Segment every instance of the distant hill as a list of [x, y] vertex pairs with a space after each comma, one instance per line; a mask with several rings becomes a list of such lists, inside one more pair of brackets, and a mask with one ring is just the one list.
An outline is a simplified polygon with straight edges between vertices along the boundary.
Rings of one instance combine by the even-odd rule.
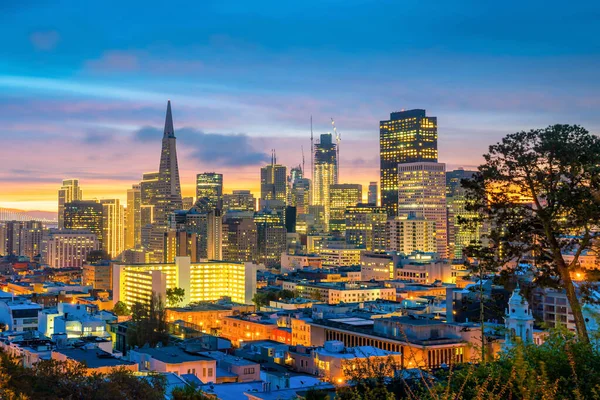
[[26, 215], [34, 219], [40, 219], [57, 220], [57, 212], [44, 211], [40, 210], [24, 210], [16, 209], [4, 208], [1, 210], [8, 212], [12, 212]]

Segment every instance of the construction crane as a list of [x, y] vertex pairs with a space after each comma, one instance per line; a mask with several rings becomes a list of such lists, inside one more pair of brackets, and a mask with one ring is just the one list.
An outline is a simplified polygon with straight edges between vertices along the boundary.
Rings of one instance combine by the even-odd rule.
[[339, 168], [340, 158], [339, 153], [340, 147], [341, 135], [337, 132], [337, 128], [336, 128], [334, 119], [332, 118], [331, 117], [331, 122], [333, 130], [334, 136], [335, 134], [336, 146], [336, 174], [337, 182], [340, 182], [339, 175]]

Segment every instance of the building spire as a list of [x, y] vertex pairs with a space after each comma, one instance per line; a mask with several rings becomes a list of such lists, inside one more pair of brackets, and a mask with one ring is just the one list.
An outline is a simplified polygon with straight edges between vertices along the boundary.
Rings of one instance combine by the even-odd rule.
[[166, 115], [164, 132], [164, 136], [174, 137], [174, 131], [172, 114], [171, 109], [171, 105], [170, 100], [168, 100], [167, 109]]

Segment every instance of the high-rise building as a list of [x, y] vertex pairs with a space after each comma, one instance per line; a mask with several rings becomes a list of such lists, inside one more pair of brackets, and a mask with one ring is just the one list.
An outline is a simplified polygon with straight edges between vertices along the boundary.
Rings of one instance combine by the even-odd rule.
[[112, 281], [112, 265], [107, 262], [103, 263], [93, 264], [87, 264], [83, 265], [82, 274], [82, 281], [84, 285], [93, 287], [93, 289], [104, 290], [113, 290]]
[[96, 235], [99, 243], [99, 248], [103, 248], [104, 239], [103, 218], [103, 205], [95, 201], [75, 201], [65, 204], [64, 221], [64, 228], [70, 230], [79, 230], [88, 231]]
[[196, 203], [196, 205], [186, 212], [183, 220], [185, 225], [177, 229], [183, 228], [187, 233], [193, 233], [197, 235], [197, 257], [200, 259], [221, 260], [223, 256], [222, 249], [222, 240], [223, 236], [222, 229], [222, 221], [221, 210], [213, 207], [212, 203], [206, 198], [200, 198]]
[[399, 216], [421, 215], [426, 219], [435, 222], [436, 230], [436, 239], [438, 258], [448, 258], [447, 225], [446, 189], [445, 164], [434, 162], [418, 162], [398, 164], [398, 201], [397, 212]]
[[249, 211], [254, 212], [256, 209], [256, 199], [249, 190], [234, 190], [232, 194], [223, 194], [223, 211], [226, 213], [232, 211]]
[[182, 209], [185, 210], [189, 210], [194, 204], [194, 197], [183, 197], [182, 200]]
[[173, 211], [182, 209], [182, 199], [176, 149], [176, 140], [173, 123], [170, 100], [168, 101], [162, 145], [158, 176], [158, 181], [156, 184], [156, 197], [154, 211], [154, 219], [156, 224], [161, 225], [165, 225], [168, 220], [168, 215]]
[[50, 230], [47, 241], [46, 248], [45, 262], [52, 268], [81, 267], [86, 262], [88, 254], [93, 251], [100, 249], [96, 235], [88, 231], [62, 230]]
[[437, 162], [438, 157], [437, 142], [437, 117], [426, 117], [426, 111], [421, 109], [411, 110], [391, 113], [390, 120], [380, 121], [380, 176], [381, 206], [385, 207], [390, 216], [397, 216], [398, 194], [398, 165], [403, 163], [426, 162]]
[[64, 208], [65, 204], [75, 201], [82, 200], [82, 191], [79, 185], [79, 179], [66, 179], [68, 180], [63, 180], [62, 185], [58, 192], [58, 228], [60, 229], [64, 228]]
[[250, 262], [256, 260], [257, 234], [257, 227], [254, 218], [253, 212], [230, 212], [225, 215], [223, 221], [223, 259], [228, 261], [239, 262]]
[[166, 295], [166, 290], [178, 287], [184, 289], [184, 299], [182, 303], [187, 305], [191, 302], [215, 301], [228, 296], [233, 302], [251, 304], [253, 296], [256, 292], [256, 265], [219, 261], [212, 261], [192, 263], [189, 257], [177, 257], [173, 263], [128, 264], [114, 263], [112, 276], [113, 286], [113, 298], [115, 302], [122, 301], [130, 306], [137, 302], [148, 304], [154, 292], [164, 299]]
[[472, 226], [466, 227], [459, 223], [459, 218], [471, 219], [477, 217], [477, 214], [466, 209], [466, 191], [461, 185], [461, 180], [471, 178], [476, 171], [469, 171], [462, 169], [446, 172], [446, 199], [448, 211], [448, 239], [450, 256], [456, 259], [463, 258], [463, 248], [481, 239], [484, 229], [483, 225]]
[[41, 222], [32, 220], [30, 221], [6, 221], [3, 225], [3, 231], [2, 235], [4, 240], [2, 248], [2, 254], [11, 254], [19, 256], [25, 256], [32, 259], [42, 253], [42, 247], [44, 236], [47, 231]]
[[171, 230], [166, 232], [164, 238], [165, 242], [164, 246], [165, 250], [164, 255], [164, 262], [174, 262], [176, 257], [186, 256], [190, 258], [192, 262], [196, 262], [200, 261], [197, 253], [198, 247], [197, 233], [190, 233], [183, 230], [179, 231], [175, 230]]
[[124, 249], [124, 209], [119, 199], [103, 199], [99, 201], [102, 206], [103, 224], [103, 249], [112, 259], [120, 256]]
[[196, 179], [196, 199], [204, 198], [205, 197], [209, 199], [210, 204], [212, 204], [214, 208], [222, 208], [223, 188], [223, 175], [215, 172], [207, 172], [205, 173], [197, 174]]
[[386, 237], [385, 232], [387, 217], [386, 211], [383, 207], [379, 207], [367, 204], [357, 204], [357, 205], [346, 208], [345, 216], [346, 222], [346, 228], [345, 233], [346, 243], [371, 252], [381, 252], [385, 251]]
[[277, 164], [275, 155], [273, 153], [271, 164], [261, 168], [261, 200], [279, 200], [285, 205], [287, 198], [287, 186], [286, 182], [287, 176], [287, 167]]
[[142, 224], [141, 213], [141, 185], [132, 185], [132, 188], [127, 190], [126, 226], [125, 249], [132, 249], [141, 246], [141, 228]]
[[257, 228], [257, 258], [259, 263], [263, 263], [267, 266], [273, 266], [279, 264], [281, 259], [281, 255], [286, 249], [286, 240], [287, 234], [282, 215], [273, 211], [264, 210], [254, 214], [254, 218]]
[[378, 183], [376, 182], [370, 182], [368, 189], [368, 203], [374, 205], [378, 205]]
[[345, 235], [345, 216], [346, 208], [354, 206], [362, 202], [362, 185], [358, 184], [335, 184], [330, 185], [329, 194], [329, 232], [340, 232], [340, 234]]
[[398, 252], [408, 255], [415, 252], [430, 253], [437, 253], [436, 232], [436, 222], [426, 219], [421, 215], [411, 214], [413, 215], [395, 217], [387, 221], [386, 230], [386, 250]]
[[327, 230], [329, 222], [329, 209], [330, 203], [329, 198], [330, 186], [338, 183], [337, 170], [338, 163], [337, 156], [337, 145], [333, 142], [331, 133], [320, 134], [320, 140], [314, 145], [313, 164], [313, 170], [312, 205], [320, 205], [324, 207], [325, 211], [325, 225]]

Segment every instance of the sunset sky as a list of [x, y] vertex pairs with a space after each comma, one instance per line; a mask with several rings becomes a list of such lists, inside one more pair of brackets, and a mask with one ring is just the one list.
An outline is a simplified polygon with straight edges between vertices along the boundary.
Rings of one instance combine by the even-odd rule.
[[171, 98], [184, 196], [193, 194], [195, 173], [210, 171], [223, 172], [226, 193], [236, 189], [259, 190], [259, 167], [269, 160], [270, 149], [276, 149], [279, 162], [291, 167], [302, 162], [302, 146], [309, 167], [311, 114], [316, 135], [330, 131], [331, 117], [342, 135], [340, 182], [367, 184], [379, 176], [378, 137], [380, 120], [388, 118], [391, 111], [424, 107], [430, 115], [438, 117], [440, 161], [452, 168], [477, 166], [488, 145], [510, 132], [561, 123], [578, 123], [594, 133], [600, 132], [600, 7], [596, 1], [568, 3], [551, 1], [491, 2], [471, 1], [431, 3], [425, 10], [423, 1], [236, 1], [160, 2], [144, 1], [38, 1], [0, 1], [0, 191], [0, 207], [57, 211], [57, 191], [63, 178], [79, 178], [86, 198], [125, 198], [125, 190], [140, 180], [143, 172], [157, 171], [167, 98]]

